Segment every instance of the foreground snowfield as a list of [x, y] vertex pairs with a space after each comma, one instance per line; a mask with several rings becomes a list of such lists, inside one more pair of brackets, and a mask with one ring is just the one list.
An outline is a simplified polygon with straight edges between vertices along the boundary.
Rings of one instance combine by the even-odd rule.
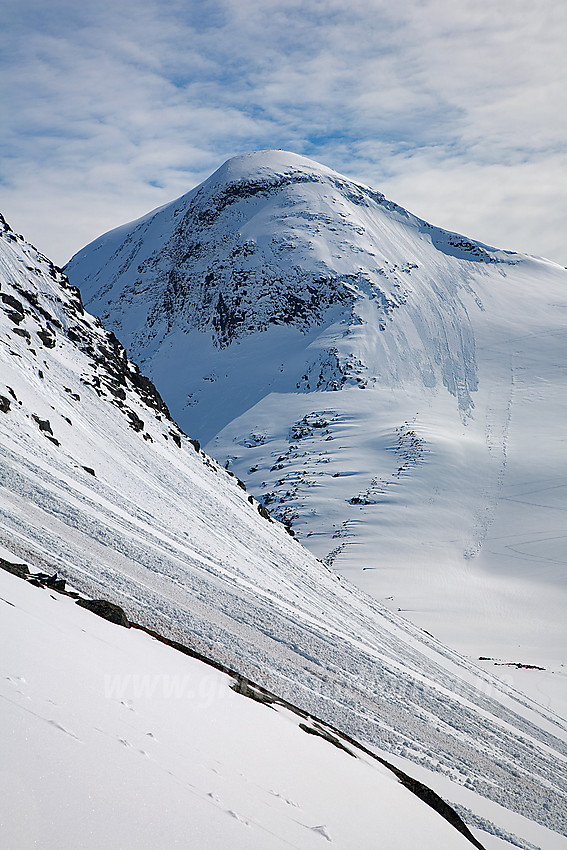
[[[286, 533], [285, 528], [262, 517], [255, 502], [240, 485], [177, 429], [159, 398], [127, 360], [120, 346], [82, 308], [78, 296], [61, 273], [5, 227], [0, 238], [0, 441], [1, 453], [0, 539], [15, 559], [70, 579], [81, 592], [119, 602], [132, 620], [149, 626], [234, 669], [369, 746], [410, 761], [431, 773], [431, 787], [442, 781], [444, 798], [461, 805], [497, 835], [512, 833], [539, 847], [561, 847], [565, 830], [565, 724], [550, 711], [510, 688], [332, 573]], [[145, 765], [140, 739], [124, 735], [123, 755]], [[54, 719], [81, 739], [91, 734], [79, 721], [66, 724], [63, 707]], [[18, 662], [6, 674], [14, 679], [30, 670]], [[67, 746], [80, 747], [76, 740], [53, 728]], [[24, 788], [35, 788], [35, 774], [25, 773]], [[45, 697], [67, 705], [66, 692]], [[107, 747], [111, 745], [116, 716], [107, 728]], [[37, 770], [53, 760], [44, 749]], [[21, 624], [18, 639], [30, 631]], [[66, 600], [50, 602], [63, 610]], [[4, 699], [3, 710], [13, 710]]]
[[0, 833], [5, 850], [63, 850], [113, 848], [136, 850], [171, 847], [228, 848], [319, 848], [327, 845], [362, 850], [380, 845], [392, 848], [470, 848], [472, 844], [434, 811], [403, 787], [387, 769], [360, 754], [358, 759], [299, 729], [299, 718], [281, 707], [277, 711], [232, 692], [230, 677], [161, 645], [142, 633], [107, 623], [53, 592], [38, 590], [0, 571], [1, 636], [0, 693], [5, 740], [0, 775]]
[[[0, 772], [0, 833], [3, 847], [13, 850], [119, 847], [125, 850], [162, 847], [237, 848], [320, 848], [326, 842], [348, 850], [370, 850], [378, 845], [390, 848], [469, 848], [473, 845], [432, 809], [401, 785], [389, 770], [353, 747], [357, 759], [299, 729], [300, 718], [284, 707], [267, 707], [233, 692], [233, 678], [169, 648], [140, 632], [115, 626], [74, 605], [72, 600], [49, 590], [39, 590], [0, 570], [0, 629], [3, 651], [0, 661], [0, 695], [3, 725], [7, 729]], [[472, 834], [489, 850], [513, 846], [559, 848], [567, 846], [565, 839], [405, 760], [375, 751], [464, 808], [469, 818], [472, 807], [484, 829], [471, 825]], [[0, 557], [14, 561], [11, 551], [0, 548]]]
[[209, 453], [235, 472], [276, 516], [291, 525], [301, 541], [338, 574], [555, 711], [567, 714], [566, 647], [567, 574], [565, 422], [567, 418], [567, 271], [553, 263], [492, 248], [427, 224], [374, 192], [300, 156], [274, 150], [235, 157], [189, 194], [133, 223], [106, 234], [77, 254], [66, 268], [73, 283], [80, 286], [90, 310], [100, 315], [152, 378], [184, 430], [202, 441]]

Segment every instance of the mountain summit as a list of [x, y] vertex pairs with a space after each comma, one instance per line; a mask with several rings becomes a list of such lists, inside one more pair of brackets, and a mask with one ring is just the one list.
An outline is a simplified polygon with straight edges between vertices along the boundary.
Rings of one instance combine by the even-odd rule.
[[66, 268], [71, 281], [81, 288], [86, 304], [111, 327], [156, 384], [177, 421], [237, 476], [326, 564], [462, 652], [490, 659], [484, 663], [555, 706], [566, 640], [563, 624], [567, 595], [562, 521], [565, 490], [561, 443], [567, 413], [565, 397], [567, 271], [553, 263], [497, 249], [428, 224], [375, 192], [307, 159], [279, 150], [234, 157], [193, 191], [137, 221], [106, 234], [77, 254]]
[[[152, 370], [153, 361], [163, 358], [163, 347], [176, 347], [176, 331], [206, 333], [215, 349], [223, 349], [249, 336], [276, 327], [299, 330], [305, 337], [341, 316], [342, 336], [350, 337], [348, 344], [329, 344], [301, 388], [331, 390], [375, 380], [396, 383], [401, 377], [417, 378], [427, 387], [443, 382], [465, 412], [470, 409], [477, 380], [471, 336], [459, 289], [466, 290], [465, 280], [455, 287], [426, 267], [452, 268], [455, 258], [474, 263], [489, 264], [509, 261], [513, 256], [431, 226], [406, 212], [380, 194], [304, 157], [280, 151], [250, 153], [230, 160], [195, 190], [133, 223], [105, 235], [74, 256], [66, 269], [71, 278], [80, 281], [87, 302], [120, 333], [130, 349]], [[389, 333], [374, 340], [372, 358], [354, 363], [350, 348], [362, 321]], [[404, 305], [412, 322], [409, 328], [397, 319], [396, 312]], [[430, 338], [442, 330], [444, 339], [432, 347]], [[200, 405], [199, 393], [190, 393], [193, 407]], [[198, 428], [199, 414], [190, 417]]]

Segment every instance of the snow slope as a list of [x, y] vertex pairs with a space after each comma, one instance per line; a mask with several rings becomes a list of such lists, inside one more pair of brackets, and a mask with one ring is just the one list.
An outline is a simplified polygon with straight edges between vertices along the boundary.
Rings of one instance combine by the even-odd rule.
[[171, 847], [228, 848], [319, 848], [327, 843], [343, 848], [374, 848], [377, 833], [388, 848], [472, 848], [472, 844], [426, 804], [405, 789], [387, 769], [360, 754], [357, 759], [298, 728], [300, 719], [284, 709], [275, 710], [233, 693], [229, 676], [163, 646], [140, 632], [126, 630], [94, 616], [56, 593], [37, 590], [0, 570], [0, 630], [4, 650], [0, 662], [0, 696], [3, 726], [11, 731], [4, 744], [0, 772], [0, 837], [5, 850], [63, 850], [113, 848], [137, 850]]
[[[14, 556], [39, 569], [64, 575], [82, 592], [122, 604], [130, 619], [152, 628], [237, 671], [367, 745], [414, 762], [446, 784], [443, 796], [490, 822], [496, 835], [509, 831], [509, 818], [515, 813], [516, 835], [544, 847], [562, 847], [565, 825], [565, 726], [557, 716], [491, 676], [330, 571], [262, 512], [243, 487], [175, 426], [158, 394], [126, 357], [119, 343], [86, 313], [64, 275], [3, 224], [0, 239], [0, 539]], [[493, 802], [488, 816], [482, 798]]]
[[566, 458], [563, 443], [567, 415], [566, 270], [547, 261], [498, 250], [429, 225], [373, 191], [303, 157], [276, 150], [233, 158], [192, 192], [133, 223], [102, 236], [73, 257], [66, 270], [90, 306], [117, 335], [158, 386], [178, 422], [231, 470], [334, 571], [470, 657], [557, 711], [567, 711], [565, 611], [567, 607]]

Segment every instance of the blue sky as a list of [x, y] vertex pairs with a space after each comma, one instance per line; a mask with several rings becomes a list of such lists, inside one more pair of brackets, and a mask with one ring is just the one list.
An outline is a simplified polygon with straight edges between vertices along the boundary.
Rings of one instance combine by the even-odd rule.
[[9, 222], [59, 265], [98, 235], [188, 191], [232, 155], [254, 149], [281, 148], [304, 154], [376, 189], [431, 222], [505, 248], [543, 255], [567, 265], [567, 101], [567, 4], [562, 0], [368, 0], [159, 0], [21, 0], [17, 5], [0, 0], [4, 11], [0, 45], [0, 207]]

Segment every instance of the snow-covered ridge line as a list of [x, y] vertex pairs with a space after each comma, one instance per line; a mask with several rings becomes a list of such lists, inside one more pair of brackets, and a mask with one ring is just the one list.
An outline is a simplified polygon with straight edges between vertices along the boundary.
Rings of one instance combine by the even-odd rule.
[[[19, 263], [25, 268], [6, 265], [1, 270], [23, 301], [19, 301], [9, 294], [0, 297], [11, 309], [8, 317], [18, 326], [16, 330], [27, 342], [31, 342], [30, 332], [20, 326], [27, 315], [41, 328], [35, 335], [47, 349], [55, 348], [57, 335], [60, 331], [98, 366], [106, 390], [114, 396], [113, 403], [121, 407], [126, 387], [167, 419], [171, 420], [167, 407], [154, 386], [127, 357], [126, 353], [112, 332], [105, 331], [100, 322], [85, 314], [79, 289], [70, 285], [65, 274], [31, 246], [27, 245], [21, 236], [14, 234], [4, 218], [0, 216], [0, 227], [3, 238], [19, 246], [23, 253]], [[17, 272], [41, 275], [41, 266], [47, 266], [50, 280], [54, 284], [40, 293], [20, 285]], [[100, 386], [95, 384], [95, 390], [102, 393]]]
[[[564, 829], [561, 727], [550, 713], [516, 693], [337, 577], [288, 536], [283, 526], [265, 520], [233, 478], [176, 432], [164, 413], [149, 405], [125, 374], [124, 399], [116, 395], [103, 365], [41, 313], [17, 308], [2, 299], [0, 306], [0, 393], [10, 404], [0, 415], [2, 488], [0, 535], [26, 563], [55, 571], [91, 597], [106, 594], [134, 620], [217, 660], [368, 745], [412, 758], [481, 793], [556, 830]], [[35, 288], [41, 308], [61, 322], [76, 323], [76, 307], [67, 316], [65, 296], [30, 247], [0, 237], [2, 293], [18, 300], [19, 289]], [[96, 352], [104, 331], [86, 313], [81, 326], [87, 344]], [[38, 345], [41, 331], [53, 345]]]

